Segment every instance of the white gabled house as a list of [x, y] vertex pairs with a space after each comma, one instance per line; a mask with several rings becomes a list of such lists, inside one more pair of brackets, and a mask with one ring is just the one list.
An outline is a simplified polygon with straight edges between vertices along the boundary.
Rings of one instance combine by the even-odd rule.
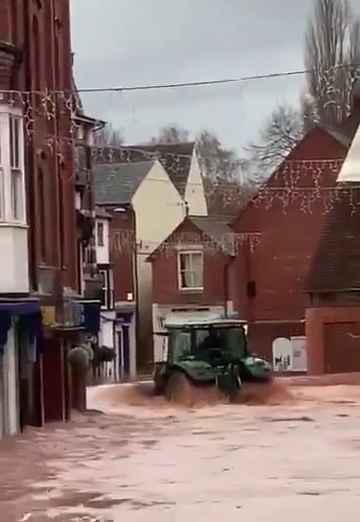
[[[153, 324], [152, 309], [152, 278], [151, 267], [147, 260], [148, 256], [156, 249], [183, 220], [188, 213], [199, 216], [207, 216], [207, 206], [202, 176], [196, 155], [194, 143], [185, 144], [126, 147], [131, 159], [127, 162], [116, 161], [116, 157], [110, 162], [98, 164], [96, 168], [96, 203], [110, 211], [118, 207], [131, 210], [135, 217], [136, 268], [134, 276], [136, 280], [135, 289], [138, 321], [138, 346], [139, 366], [147, 366], [153, 359], [152, 338]], [[114, 271], [121, 270], [121, 266], [114, 266]]]

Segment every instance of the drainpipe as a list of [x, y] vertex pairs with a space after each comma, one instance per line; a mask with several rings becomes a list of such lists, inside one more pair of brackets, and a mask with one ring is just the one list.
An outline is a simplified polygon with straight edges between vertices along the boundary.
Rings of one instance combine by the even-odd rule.
[[132, 204], [130, 203], [129, 207], [129, 211], [131, 218], [131, 223], [134, 236], [133, 244], [131, 249], [132, 253], [133, 273], [133, 280], [135, 303], [135, 313], [136, 325], [135, 329], [136, 345], [136, 367], [138, 367], [138, 349], [140, 334], [139, 315], [139, 290], [138, 267], [138, 247], [137, 243], [136, 220], [136, 213]]
[[228, 304], [230, 300], [230, 271], [231, 267], [234, 263], [235, 259], [235, 257], [229, 257], [224, 267], [223, 275], [224, 293], [224, 305], [225, 317], [228, 318], [229, 316], [229, 311]]
[[[26, 147], [26, 170], [25, 177], [28, 195], [26, 208], [27, 212], [29, 229], [28, 243], [29, 247], [29, 270], [31, 281], [31, 290], [38, 291], [38, 278], [37, 269], [38, 261], [37, 257], [36, 240], [35, 211], [34, 167], [34, 148], [31, 140], [28, 140]], [[22, 55], [25, 65], [25, 81], [26, 89], [30, 91], [32, 87], [31, 82], [31, 56], [28, 50], [31, 48], [30, 37], [31, 32], [30, 25], [29, 3], [25, 1], [23, 8], [24, 40], [24, 46], [22, 51], [26, 56]]]

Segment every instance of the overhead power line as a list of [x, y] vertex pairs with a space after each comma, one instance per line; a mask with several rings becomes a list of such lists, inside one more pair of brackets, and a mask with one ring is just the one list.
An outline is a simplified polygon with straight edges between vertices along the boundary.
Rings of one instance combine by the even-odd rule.
[[[153, 90], [175, 89], [189, 87], [214, 86], [234, 83], [238, 83], [259, 80], [280, 78], [305, 75], [311, 73], [312, 69], [304, 69], [291, 71], [267, 73], [255, 75], [242, 76], [237, 78], [232, 78], [204, 81], [194, 81], [174, 83], [140, 85], [130, 86], [119, 86], [99, 88], [85, 88], [77, 89], [73, 92], [84, 93], [119, 92], [127, 92]], [[357, 69], [360, 65], [341, 64], [330, 68], [332, 72], [338, 69], [349, 68]], [[319, 73], [327, 74], [329, 70], [324, 71], [319, 71]]]

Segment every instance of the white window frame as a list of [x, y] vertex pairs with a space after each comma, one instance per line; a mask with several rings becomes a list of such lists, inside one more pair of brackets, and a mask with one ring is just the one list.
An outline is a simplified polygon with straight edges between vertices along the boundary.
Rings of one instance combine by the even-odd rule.
[[[185, 292], [204, 291], [204, 252], [201, 250], [193, 250], [189, 249], [187, 250], [182, 250], [178, 252], [177, 266], [178, 268], [178, 286], [180, 290]], [[200, 286], [184, 286], [182, 283], [182, 274], [183, 270], [181, 268], [181, 256], [191, 256], [193, 255], [200, 255], [202, 264], [202, 271], [201, 275], [202, 285]], [[195, 272], [190, 267], [190, 271]]]
[[102, 276], [104, 281], [104, 285], [102, 289], [104, 293], [104, 298], [105, 304], [102, 303], [101, 306], [102, 309], [113, 309], [114, 305], [114, 291], [113, 276], [113, 272], [111, 268], [101, 268], [99, 271]]
[[[24, 135], [23, 116], [22, 111], [18, 108], [0, 102], [0, 223], [22, 225], [26, 225], [25, 183], [24, 168]], [[14, 122], [18, 122], [17, 136], [14, 136]]]
[[[101, 248], [105, 246], [105, 225], [103, 221], [99, 221], [98, 220], [96, 229], [97, 241], [97, 246]], [[102, 241], [100, 243], [99, 239], [100, 235], [99, 234], [99, 230], [100, 226], [102, 230], [102, 234], [101, 237]]]
[[[0, 162], [0, 222], [5, 220], [5, 175], [4, 170]], [[1, 155], [1, 150], [0, 153]]]

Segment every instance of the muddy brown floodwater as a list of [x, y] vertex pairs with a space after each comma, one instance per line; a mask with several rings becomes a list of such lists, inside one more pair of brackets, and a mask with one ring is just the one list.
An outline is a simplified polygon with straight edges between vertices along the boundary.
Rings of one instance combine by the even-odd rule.
[[360, 473], [359, 469], [360, 445], [360, 385], [288, 386], [281, 380], [270, 387], [248, 386], [238, 404], [228, 404], [212, 392], [200, 394], [191, 408], [183, 404], [170, 404], [160, 397], [155, 397], [149, 384], [107, 386], [88, 389], [89, 413], [78, 415], [67, 425], [52, 425], [40, 430], [28, 430], [22, 437], [0, 442], [0, 522], [43, 522], [50, 520], [68, 522], [176, 522], [181, 521], [212, 522], [221, 519], [227, 522], [243, 520], [257, 522], [315, 520], [330, 522], [357, 520], [360, 507]]

